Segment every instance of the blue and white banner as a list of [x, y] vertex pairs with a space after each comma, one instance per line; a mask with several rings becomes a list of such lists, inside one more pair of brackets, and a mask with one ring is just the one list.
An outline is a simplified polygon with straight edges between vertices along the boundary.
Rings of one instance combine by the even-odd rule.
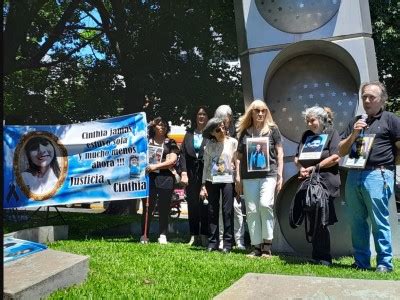
[[36, 126], [4, 126], [3, 140], [4, 150], [4, 185], [3, 208], [46, 206], [140, 198], [148, 196], [148, 183], [145, 171], [147, 163], [147, 126], [145, 112], [90, 122], [68, 125]]

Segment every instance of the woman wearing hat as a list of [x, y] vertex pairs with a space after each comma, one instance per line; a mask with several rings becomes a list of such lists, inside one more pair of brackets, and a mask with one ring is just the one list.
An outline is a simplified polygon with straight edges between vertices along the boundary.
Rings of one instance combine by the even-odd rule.
[[[270, 112], [265, 102], [261, 100], [255, 100], [249, 105], [244, 114], [239, 120], [237, 126], [239, 138], [237, 156], [238, 160], [236, 172], [235, 185], [236, 191], [239, 195], [243, 193], [246, 205], [246, 213], [251, 242], [255, 249], [247, 256], [252, 257], [270, 257], [273, 236], [274, 224], [274, 215], [273, 208], [274, 204], [275, 192], [279, 192], [282, 186], [283, 158], [283, 151], [281, 135], [277, 126], [274, 122]], [[253, 170], [249, 165], [251, 158], [250, 150], [251, 138], [268, 141], [268, 145], [269, 167], [261, 170]]]
[[223, 234], [223, 253], [228, 253], [231, 251], [233, 242], [233, 204], [234, 180], [233, 176], [234, 172], [235, 154], [237, 146], [237, 140], [226, 135], [223, 119], [213, 117], [209, 120], [203, 132], [203, 137], [211, 141], [206, 145], [203, 157], [204, 159], [204, 164], [202, 180], [201, 196], [208, 198], [209, 204], [208, 212], [209, 222], [209, 240], [208, 251], [214, 251], [218, 249], [219, 241], [219, 234], [218, 230], [219, 218], [220, 193], [222, 193], [222, 204], [224, 233]]

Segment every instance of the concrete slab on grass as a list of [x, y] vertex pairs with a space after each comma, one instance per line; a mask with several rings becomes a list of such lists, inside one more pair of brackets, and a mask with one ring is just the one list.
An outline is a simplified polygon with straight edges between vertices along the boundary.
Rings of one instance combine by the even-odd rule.
[[400, 281], [384, 280], [374, 280], [346, 279], [304, 276], [298, 276], [276, 275], [248, 273], [223, 292], [215, 297], [216, 300], [249, 299], [341, 299], [399, 299], [400, 291]]
[[3, 299], [39, 299], [58, 289], [80, 283], [86, 279], [89, 268], [89, 257], [48, 249], [22, 258], [4, 265], [4, 294]]
[[59, 225], [55, 226], [44, 226], [32, 228], [25, 229], [15, 232], [6, 235], [19, 239], [27, 240], [39, 243], [49, 243], [54, 242], [58, 240], [64, 240], [68, 239], [68, 233], [69, 225]]

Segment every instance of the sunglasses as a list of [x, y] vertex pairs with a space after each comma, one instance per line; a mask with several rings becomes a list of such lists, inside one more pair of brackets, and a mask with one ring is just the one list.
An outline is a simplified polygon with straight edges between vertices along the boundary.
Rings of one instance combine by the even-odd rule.
[[252, 110], [257, 113], [257, 114], [261, 112], [262, 113], [264, 113], [262, 114], [266, 113], [267, 109], [259, 109], [256, 108]]
[[223, 131], [225, 127], [223, 126], [225, 125], [222, 125], [218, 127], [214, 130], [215, 133], [219, 133]]

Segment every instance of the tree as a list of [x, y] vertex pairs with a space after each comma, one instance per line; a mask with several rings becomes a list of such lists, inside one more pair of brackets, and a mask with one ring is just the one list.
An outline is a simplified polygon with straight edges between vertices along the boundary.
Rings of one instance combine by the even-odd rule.
[[377, 58], [379, 77], [381, 81], [385, 83], [390, 98], [387, 103], [387, 109], [393, 112], [400, 116], [400, 39], [400, 1], [393, 1], [387, 0], [383, 1], [379, 0], [370, 0], [370, 7], [373, 32], [373, 36]]
[[232, 0], [189, 2], [181, 0], [171, 1], [110, 1], [42, 0], [22, 1], [12, 0], [4, 2], [3, 11], [5, 22], [3, 29], [5, 45], [11, 45], [5, 54], [7, 65], [3, 68], [5, 93], [5, 119], [8, 124], [28, 124], [69, 123], [146, 110], [149, 120], [160, 114], [175, 123], [181, 123], [189, 120], [197, 105], [208, 104], [213, 108], [224, 103], [230, 103], [236, 111], [242, 111], [243, 105], [241, 97], [240, 70], [228, 66], [228, 61], [237, 59], [236, 36]]
[[[168, 114], [169, 119], [175, 123], [181, 123], [189, 120], [195, 105], [210, 103], [212, 108], [223, 103], [230, 103], [237, 112], [243, 109], [241, 97], [240, 74], [239, 69], [229, 67], [228, 61], [237, 59], [236, 36], [232, 1], [228, 0], [189, 3], [185, 1], [70, 1], [19, 1], [13, 0], [4, 2], [3, 8], [6, 20], [4, 28], [5, 44], [12, 45], [5, 55], [5, 61], [9, 62], [4, 68], [6, 96], [6, 118], [14, 123], [20, 120], [15, 114], [19, 111], [21, 115], [30, 113], [21, 103], [29, 103], [32, 94], [40, 94], [43, 107], [54, 107], [66, 117], [56, 119], [64, 122], [96, 118], [88, 109], [86, 115], [82, 107], [104, 108], [99, 103], [113, 103], [107, 106], [116, 110], [94, 111], [98, 118], [108, 115], [145, 111], [150, 119], [157, 115]], [[100, 69], [113, 77], [97, 85], [93, 93], [88, 93], [87, 77], [95, 69]], [[24, 82], [28, 87], [39, 73], [42, 78], [33, 89], [23, 91]], [[26, 22], [17, 30], [16, 39], [12, 34], [21, 18]], [[81, 50], [90, 46], [92, 53], [82, 54]], [[23, 119], [29, 121], [43, 122], [32, 117]], [[79, 110], [80, 115], [70, 116]], [[89, 18], [94, 25], [88, 26]], [[20, 83], [15, 92], [15, 83]], [[117, 89], [113, 81], [119, 82]]]

